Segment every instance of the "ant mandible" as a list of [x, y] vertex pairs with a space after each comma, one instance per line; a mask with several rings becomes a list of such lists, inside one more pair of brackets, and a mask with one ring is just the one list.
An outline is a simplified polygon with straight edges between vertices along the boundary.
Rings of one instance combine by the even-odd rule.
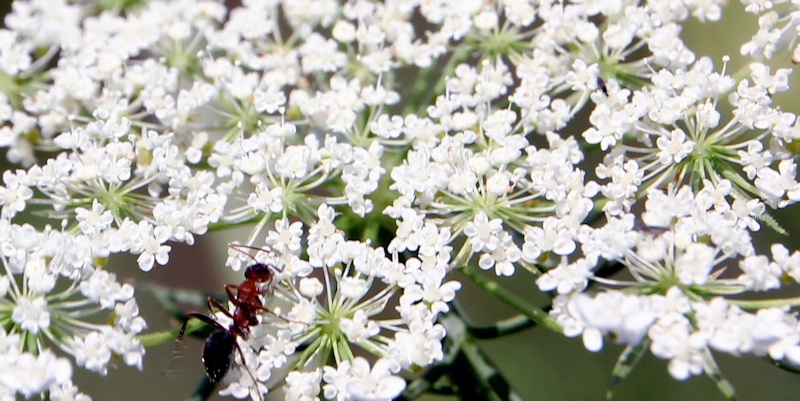
[[[213, 382], [217, 382], [223, 378], [229, 369], [234, 355], [234, 350], [238, 350], [243, 364], [254, 383], [257, 383], [245, 362], [244, 354], [236, 340], [236, 336], [248, 340], [250, 333], [250, 328], [258, 324], [258, 312], [274, 313], [264, 306], [259, 296], [270, 293], [272, 281], [276, 273], [281, 273], [282, 269], [270, 264], [257, 262], [244, 269], [245, 280], [238, 285], [226, 284], [224, 288], [227, 296], [234, 308], [231, 312], [218, 301], [212, 297], [207, 298], [209, 313], [213, 314], [216, 309], [232, 320], [227, 328], [212, 317], [196, 312], [187, 313], [175, 342], [180, 343], [184, 335], [189, 320], [197, 319], [217, 329], [207, 340], [204, 346], [202, 361], [209, 379]], [[262, 249], [240, 244], [228, 243], [230, 248], [256, 259], [252, 256], [241, 248], [263, 251]]]

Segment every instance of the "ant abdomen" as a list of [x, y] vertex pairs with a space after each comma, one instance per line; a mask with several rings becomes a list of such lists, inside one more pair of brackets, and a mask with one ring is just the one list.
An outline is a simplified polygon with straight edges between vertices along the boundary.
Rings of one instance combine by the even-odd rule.
[[217, 331], [210, 335], [206, 342], [204, 347], [202, 360], [207, 374], [212, 382], [219, 382], [225, 375], [230, 367], [233, 356], [233, 352], [235, 344], [235, 338], [229, 331]]

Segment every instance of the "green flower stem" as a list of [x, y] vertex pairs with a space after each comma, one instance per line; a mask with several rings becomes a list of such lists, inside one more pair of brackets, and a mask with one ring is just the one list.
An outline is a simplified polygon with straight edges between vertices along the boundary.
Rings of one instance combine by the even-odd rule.
[[202, 401], [210, 399], [214, 392], [216, 388], [216, 384], [209, 379], [207, 375], [203, 375], [203, 377], [197, 387], [195, 391], [186, 401]]
[[608, 199], [604, 198], [600, 199], [598, 199], [593, 202], [593, 208], [592, 213], [594, 213], [598, 215], [602, 213], [603, 212], [603, 208], [609, 201]]
[[37, 346], [38, 340], [37, 342], [38, 337], [26, 331], [23, 331], [24, 334], [22, 343], [26, 344], [26, 351], [27, 351], [34, 355], [39, 355], [39, 347]]
[[478, 325], [469, 318], [468, 313], [456, 298], [451, 304], [454, 311], [461, 319], [464, 323], [469, 334], [476, 339], [494, 339], [517, 333], [535, 326], [535, 322], [526, 316], [522, 315], [517, 315], [513, 317], [495, 322], [491, 325]]
[[418, 115], [425, 115], [427, 106], [435, 104], [436, 97], [441, 94], [445, 94], [445, 89], [448, 78], [452, 77], [458, 64], [463, 63], [468, 57], [471, 51], [471, 46], [461, 46], [456, 48], [452, 55], [447, 62], [441, 71], [441, 74], [436, 84], [419, 105], [419, 108], [417, 112]]
[[535, 326], [535, 322], [526, 316], [522, 315], [517, 315], [511, 318], [502, 320], [490, 326], [472, 326], [468, 327], [469, 333], [474, 337], [478, 339], [491, 339], [498, 338], [514, 334]]
[[355, 344], [364, 350], [372, 354], [380, 357], [385, 356], [385, 352], [379, 345], [369, 341], [360, 341]]
[[376, 223], [366, 224], [363, 232], [361, 236], [361, 241], [373, 241], [377, 242], [380, 225]]
[[[163, 331], [138, 335], [137, 338], [144, 347], [153, 346], [175, 341], [179, 333], [181, 326], [177, 326], [170, 329]], [[196, 319], [189, 321], [186, 328], [185, 335], [192, 333], [207, 325], [203, 322]]]
[[723, 376], [719, 368], [710, 351], [706, 348], [703, 352], [704, 370], [706, 374], [716, 385], [718, 389], [728, 400], [735, 401], [739, 401], [741, 400], [737, 394], [735, 389], [731, 383]]
[[735, 172], [729, 169], [722, 170], [722, 176], [727, 179], [728, 179], [745, 190], [751, 193], [756, 194], [760, 193], [758, 189], [751, 183]]
[[302, 353], [299, 358], [298, 367], [301, 364], [307, 364], [311, 359], [314, 355], [318, 355], [322, 354], [327, 355], [326, 353], [321, 351], [325, 345], [323, 344], [323, 340], [325, 336], [317, 336], [314, 340]]
[[[420, 71], [412, 90], [409, 103], [402, 114], [416, 113], [418, 115], [425, 115], [426, 107], [435, 103], [436, 96], [444, 93], [447, 78], [452, 76], [458, 63], [463, 62], [469, 55], [471, 48], [470, 46], [460, 46], [452, 53], [445, 66], [441, 69], [435, 64]], [[432, 77], [435, 71], [440, 71], [440, 75], [434, 85]], [[415, 106], [418, 110], [413, 110]]]
[[618, 359], [613, 370], [613, 374], [606, 393], [606, 399], [611, 400], [618, 384], [629, 377], [630, 373], [632, 373], [642, 357], [646, 354], [650, 344], [649, 338], [645, 337], [639, 344], [627, 346]]
[[335, 341], [336, 345], [339, 349], [337, 353], [340, 358], [345, 358], [342, 360], [352, 361], [355, 359], [355, 355], [353, 354], [352, 350], [349, 346], [349, 343], [347, 338], [344, 334], [340, 333]]
[[561, 333], [562, 329], [553, 318], [552, 318], [545, 312], [540, 309], [529, 304], [525, 301], [508, 291], [496, 282], [489, 279], [480, 274], [477, 270], [469, 265], [466, 265], [459, 269], [463, 274], [491, 295], [538, 324], [546, 327], [554, 332]]
[[468, 399], [484, 401], [500, 401], [521, 400], [522, 398], [510, 384], [503, 374], [480, 347], [467, 329], [463, 320], [458, 316], [452, 313], [443, 315], [440, 321], [445, 327], [448, 334], [448, 348], [457, 350], [453, 356], [445, 359], [447, 366], [446, 373], [449, 377], [457, 396], [463, 400]]
[[219, 221], [215, 223], [210, 223], [208, 226], [208, 231], [216, 231], [243, 226], [250, 225], [255, 222], [259, 220], [259, 215], [254, 215], [253, 217], [243, 221], [231, 222]]
[[728, 299], [726, 300], [729, 304], [737, 306], [743, 309], [761, 309], [777, 307], [788, 307], [800, 306], [800, 297], [796, 297], [792, 298], [775, 299], [761, 300], [742, 300]]
[[255, 242], [256, 237], [260, 234], [263, 229], [272, 216], [272, 213], [265, 213], [263, 217], [259, 221], [256, 226], [252, 229], [251, 234], [247, 241], [247, 246], [252, 246]]
[[775, 360], [767, 355], [761, 358], [765, 360], [769, 363], [781, 369], [794, 374], [800, 374], [800, 369], [784, 361]]

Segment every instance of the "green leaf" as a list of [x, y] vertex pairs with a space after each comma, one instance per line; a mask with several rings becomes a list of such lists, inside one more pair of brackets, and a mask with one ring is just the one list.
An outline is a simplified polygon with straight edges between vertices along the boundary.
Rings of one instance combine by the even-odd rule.
[[614, 368], [612, 378], [607, 391], [606, 398], [610, 400], [613, 396], [613, 393], [618, 384], [630, 374], [646, 352], [649, 347], [650, 342], [649, 338], [644, 338], [639, 344], [626, 347], [626, 348], [620, 356]]
[[781, 235], [788, 236], [789, 234], [784, 228], [780, 226], [779, 222], [772, 216], [766, 212], [758, 216], [754, 216], [754, 218]]

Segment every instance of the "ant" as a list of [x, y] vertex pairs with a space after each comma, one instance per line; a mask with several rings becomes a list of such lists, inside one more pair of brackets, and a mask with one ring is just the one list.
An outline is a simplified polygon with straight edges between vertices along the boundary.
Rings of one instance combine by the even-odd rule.
[[[234, 310], [229, 310], [213, 297], [208, 297], [207, 301], [209, 311], [212, 315], [216, 309], [232, 320], [228, 327], [224, 326], [214, 318], [198, 312], [192, 312], [187, 314], [176, 339], [176, 345], [182, 341], [189, 320], [197, 319], [218, 330], [209, 336], [204, 346], [202, 361], [208, 376], [211, 382], [217, 382], [225, 376], [229, 369], [236, 349], [242, 358], [242, 362], [254, 383], [258, 383], [245, 363], [244, 354], [236, 340], [236, 336], [248, 340], [250, 333], [250, 328], [258, 324], [258, 312], [275, 313], [264, 306], [259, 296], [269, 293], [272, 289], [271, 285], [276, 272], [280, 274], [283, 270], [271, 264], [256, 262], [245, 269], [245, 280], [238, 285], [226, 284], [224, 288], [230, 302], [234, 306]], [[255, 260], [253, 256], [240, 248], [252, 249], [261, 251], [263, 249], [240, 244], [228, 243], [230, 248], [249, 256]]]

